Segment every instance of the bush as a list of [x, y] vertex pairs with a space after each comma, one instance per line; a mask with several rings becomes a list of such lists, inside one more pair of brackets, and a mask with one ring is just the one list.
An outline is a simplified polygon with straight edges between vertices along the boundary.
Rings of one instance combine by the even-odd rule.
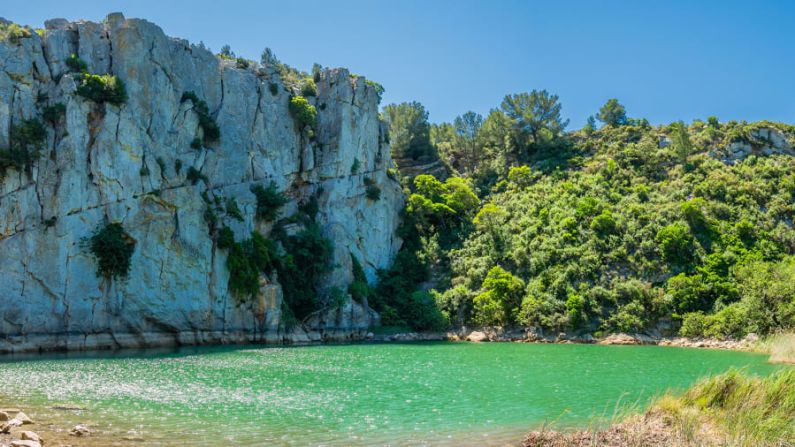
[[113, 279], [122, 278], [127, 276], [131, 267], [131, 258], [135, 249], [136, 242], [125, 230], [121, 224], [117, 223], [111, 223], [96, 231], [94, 235], [90, 238], [90, 249], [97, 262], [97, 275], [107, 279]]
[[381, 190], [377, 185], [373, 184], [370, 184], [365, 187], [366, 191], [365, 191], [367, 199], [373, 201], [377, 201], [380, 199], [381, 195]]
[[322, 275], [330, 271], [332, 267], [333, 246], [332, 241], [323, 236], [319, 226], [313, 222], [296, 235], [287, 237], [283, 242], [285, 255], [278, 267], [279, 278], [284, 292], [284, 299], [294, 315], [300, 320], [304, 318], [321, 307], [316, 286]]
[[18, 44], [20, 39], [27, 38], [31, 37], [32, 34], [30, 29], [26, 27], [23, 27], [15, 23], [8, 24], [0, 24], [0, 40], [6, 40], [14, 44]]
[[313, 129], [316, 127], [317, 115], [317, 109], [307, 101], [305, 97], [301, 96], [296, 96], [290, 99], [289, 109], [299, 128], [302, 129], [308, 126]]
[[474, 298], [475, 321], [482, 325], [493, 325], [506, 326], [515, 322], [514, 316], [521, 304], [524, 287], [523, 281], [500, 267], [496, 266], [490, 269], [481, 286], [482, 292]]
[[69, 58], [66, 59], [65, 64], [72, 72], [79, 73], [86, 71], [88, 67], [87, 63], [81, 59], [78, 58], [75, 54], [71, 54]]
[[13, 168], [19, 171], [24, 171], [29, 172], [34, 162], [38, 157], [46, 142], [46, 129], [39, 119], [34, 118], [23, 120], [19, 125], [12, 125], [9, 130], [9, 138], [10, 144], [7, 149], [0, 149], [0, 175], [8, 168]]
[[256, 296], [259, 291], [259, 278], [262, 273], [270, 273], [278, 263], [278, 257], [275, 246], [272, 242], [256, 232], [251, 232], [251, 238], [229, 246], [229, 234], [231, 230], [227, 231], [221, 230], [223, 239], [219, 239], [219, 247], [221, 247], [221, 240], [223, 240], [223, 246], [228, 247], [227, 266], [230, 275], [228, 285], [229, 290], [238, 298], [242, 300]]
[[78, 86], [76, 90], [77, 94], [97, 103], [102, 103], [106, 102], [114, 105], [119, 106], [126, 102], [128, 98], [124, 82], [116, 76], [110, 75], [98, 75], [82, 72], [78, 79]]
[[657, 232], [656, 241], [663, 256], [669, 262], [682, 266], [689, 264], [693, 259], [694, 241], [688, 225], [678, 222], [664, 227]]
[[244, 219], [242, 212], [240, 209], [236, 200], [234, 197], [229, 197], [226, 201], [225, 206], [226, 212], [228, 216], [238, 221], [243, 221]]
[[612, 213], [608, 210], [603, 210], [600, 214], [592, 219], [590, 226], [591, 229], [601, 236], [606, 236], [615, 233], [618, 228]]
[[317, 88], [315, 82], [313, 78], [307, 77], [302, 80], [301, 87], [301, 96], [306, 97], [317, 96]]
[[275, 183], [271, 182], [267, 188], [260, 185], [251, 186], [251, 190], [256, 197], [256, 217], [264, 221], [273, 221], [278, 215], [279, 209], [288, 201], [286, 196], [278, 190]]

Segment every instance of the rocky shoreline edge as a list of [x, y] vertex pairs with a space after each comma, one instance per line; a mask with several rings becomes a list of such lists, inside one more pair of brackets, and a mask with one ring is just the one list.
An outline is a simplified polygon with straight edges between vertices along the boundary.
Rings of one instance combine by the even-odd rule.
[[503, 342], [620, 345], [651, 345], [748, 351], [754, 349], [759, 339], [754, 333], [742, 339], [727, 339], [674, 337], [634, 333], [615, 333], [596, 338], [591, 334], [547, 334], [533, 328], [504, 329], [497, 327], [475, 328], [471, 329], [465, 328], [443, 332], [405, 332], [377, 333], [366, 328], [311, 330], [299, 326], [284, 332], [255, 333], [243, 331], [222, 332], [218, 331], [133, 333], [125, 334], [114, 333], [25, 336], [0, 338], [0, 355], [53, 352], [71, 352], [134, 349], [152, 349], [215, 345], [248, 345], [297, 346], [336, 343], [436, 341]]
[[[91, 434], [91, 430], [85, 425], [79, 424], [68, 430], [47, 425], [42, 426], [36, 423], [26, 414], [18, 408], [0, 408], [0, 447], [42, 447], [45, 443], [45, 437], [49, 445], [53, 445], [57, 441], [61, 441], [60, 445], [70, 437], [85, 437]], [[36, 432], [28, 426], [37, 425]], [[46, 432], [46, 435], [39, 434]]]
[[590, 334], [576, 335], [561, 333], [555, 335], [545, 334], [532, 328], [507, 330], [500, 328], [480, 328], [471, 330], [465, 329], [447, 332], [411, 332], [368, 336], [368, 340], [386, 342], [427, 341], [465, 341], [481, 343], [486, 342], [512, 342], [535, 343], [626, 345], [652, 345], [678, 347], [734, 350], [745, 351], [753, 350], [759, 340], [758, 336], [751, 334], [742, 339], [727, 339], [674, 337], [658, 336], [643, 334], [614, 333], [603, 337], [597, 338]]

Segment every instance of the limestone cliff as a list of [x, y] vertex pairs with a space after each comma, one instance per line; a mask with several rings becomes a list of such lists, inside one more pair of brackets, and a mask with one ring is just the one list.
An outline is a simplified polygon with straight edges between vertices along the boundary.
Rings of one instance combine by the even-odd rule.
[[[314, 197], [318, 206], [317, 220], [324, 234], [334, 242], [333, 271], [324, 282], [324, 289], [346, 288], [351, 279], [351, 254], [359, 260], [371, 282], [378, 268], [388, 267], [401, 242], [395, 235], [403, 200], [399, 185], [386, 174], [392, 162], [383, 124], [378, 117], [378, 92], [362, 78], [351, 76], [345, 68], [321, 71], [315, 96], [308, 99], [318, 109], [314, 136], [299, 128], [289, 110], [290, 97], [298, 92], [284, 83], [273, 67], [241, 67], [233, 61], [220, 59], [203, 47], [167, 36], [153, 23], [112, 14], [102, 23], [49, 20], [43, 32], [0, 43], [0, 148], [9, 147], [13, 126], [40, 115], [47, 106], [64, 104], [64, 119], [47, 126], [46, 147], [27, 169], [8, 168], [0, 179], [0, 351], [87, 348], [305, 339], [301, 326], [286, 334], [281, 319], [281, 289], [277, 279], [262, 275], [259, 295], [243, 302], [229, 294], [226, 255], [211, 238], [204, 216], [208, 199], [236, 199], [243, 220], [226, 219], [239, 240], [256, 230], [268, 237], [274, 224], [255, 219], [256, 202], [251, 186], [273, 182], [290, 198], [278, 217], [286, 219]], [[98, 277], [96, 261], [84, 243], [100, 225], [120, 222], [136, 242], [127, 279], [111, 280]], [[360, 337], [379, 317], [374, 311], [348, 299], [342, 305], [329, 306], [306, 321], [311, 338]], [[85, 62], [89, 73], [117, 75], [126, 85], [128, 100], [121, 105], [99, 104], [76, 94], [77, 76], [66, 65], [72, 53]], [[192, 101], [180, 101], [184, 92], [192, 92], [207, 103], [210, 115], [220, 127], [220, 140], [200, 148], [190, 147], [198, 132], [199, 116]], [[366, 194], [367, 184], [376, 184], [382, 193], [377, 201]], [[185, 177], [192, 168], [207, 180], [195, 182]]]

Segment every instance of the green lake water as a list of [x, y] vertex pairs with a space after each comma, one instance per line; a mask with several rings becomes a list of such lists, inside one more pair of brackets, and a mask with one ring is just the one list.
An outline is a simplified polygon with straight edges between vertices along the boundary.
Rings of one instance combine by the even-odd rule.
[[[613, 415], [617, 407], [630, 406], [640, 407], [669, 388], [682, 389], [702, 377], [738, 366], [758, 375], [775, 371], [762, 355], [735, 352], [644, 346], [554, 345], [510, 343], [439, 343], [338, 345], [301, 347], [243, 347], [197, 348], [168, 352], [116, 353], [39, 357], [0, 358], [0, 403], [37, 408], [47, 419], [89, 422], [95, 429], [133, 439], [138, 445], [516, 445], [526, 432], [547, 422], [558, 428], [589, 425], [596, 417]], [[82, 411], [52, 411], [55, 405], [81, 406]]]

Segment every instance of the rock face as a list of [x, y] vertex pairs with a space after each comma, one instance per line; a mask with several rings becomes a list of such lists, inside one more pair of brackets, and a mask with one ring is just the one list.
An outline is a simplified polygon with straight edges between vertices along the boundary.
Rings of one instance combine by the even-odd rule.
[[[12, 126], [41, 115], [45, 107], [62, 102], [66, 115], [56, 124], [47, 124], [47, 145], [28, 173], [10, 168], [0, 178], [0, 352], [46, 349], [80, 349], [252, 341], [283, 341], [290, 336], [282, 328], [282, 290], [276, 278], [262, 277], [259, 296], [240, 302], [228, 292], [227, 254], [211, 239], [205, 219], [206, 199], [224, 201], [234, 197], [242, 213], [242, 221], [221, 217], [240, 241], [256, 230], [268, 237], [274, 225], [255, 218], [256, 201], [250, 187], [273, 183], [290, 198], [279, 218], [287, 218], [314, 197], [318, 204], [317, 223], [334, 245], [333, 270], [321, 289], [346, 288], [352, 279], [352, 255], [358, 259], [371, 282], [377, 269], [388, 267], [401, 243], [395, 234], [404, 198], [398, 184], [386, 174], [392, 163], [384, 125], [378, 118], [378, 93], [362, 79], [341, 68], [322, 71], [317, 82], [317, 96], [308, 98], [317, 109], [317, 125], [313, 135], [298, 127], [288, 108], [295, 87], [285, 85], [273, 67], [237, 67], [234, 61], [221, 60], [204, 47], [166, 36], [159, 27], [146, 21], [111, 13], [103, 23], [49, 20], [43, 34], [0, 43], [0, 150], [9, 146]], [[84, 243], [100, 226], [120, 222], [136, 243], [129, 274], [124, 280], [106, 280], [97, 276], [97, 263]], [[129, 99], [122, 105], [98, 104], [76, 94], [77, 76], [65, 64], [71, 53], [86, 62], [90, 73], [115, 75], [125, 82]], [[379, 317], [374, 311], [349, 299], [345, 306], [317, 314], [307, 324], [309, 330], [332, 330], [335, 337], [364, 336]], [[205, 101], [222, 134], [219, 141], [194, 150], [190, 144], [202, 132], [193, 102], [180, 99], [189, 90]], [[380, 200], [367, 199], [365, 182], [380, 187]], [[206, 181], [192, 182], [185, 177], [191, 168], [206, 176]]]
[[752, 155], [759, 155], [768, 156], [776, 154], [795, 156], [795, 149], [784, 133], [780, 130], [773, 127], [760, 127], [750, 131], [748, 137], [744, 139], [739, 139], [729, 144], [725, 147], [713, 151], [711, 155], [728, 164], [733, 164], [746, 158]]

